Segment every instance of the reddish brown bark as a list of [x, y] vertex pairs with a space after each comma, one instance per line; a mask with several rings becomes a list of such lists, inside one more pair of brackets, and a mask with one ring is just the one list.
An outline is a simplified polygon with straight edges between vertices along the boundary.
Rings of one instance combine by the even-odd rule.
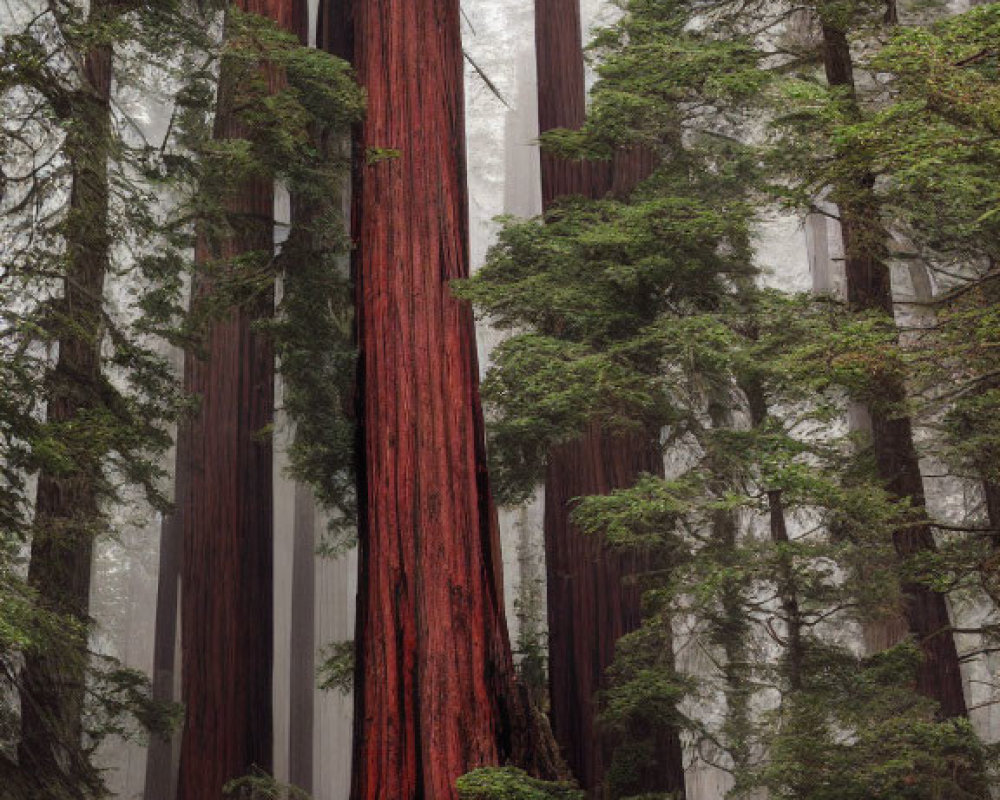
[[317, 28], [317, 46], [338, 57], [353, 62], [353, 43], [354, 37], [353, 6], [354, 0], [321, 0], [318, 11]]
[[[192, 421], [181, 444], [190, 459], [190, 481], [183, 502], [182, 615], [182, 697], [185, 709], [178, 790], [178, 800], [217, 800], [225, 781], [246, 774], [254, 765], [267, 770], [271, 762], [272, 565], [272, 472], [270, 440], [256, 435], [271, 422], [273, 407], [273, 364], [269, 346], [251, 329], [254, 322], [271, 313], [272, 298], [262, 298], [256, 305], [235, 310], [228, 319], [213, 326], [206, 343], [207, 357], [187, 359], [185, 387], [202, 398], [199, 413]], [[226, 256], [271, 246], [270, 225], [260, 224], [254, 236], [246, 233], [227, 247]], [[272, 208], [269, 186], [246, 187], [242, 212], [271, 216]]]
[[[272, 446], [268, 435], [261, 435], [272, 422], [274, 365], [271, 347], [254, 325], [273, 314], [273, 293], [265, 292], [212, 325], [205, 340], [205, 358], [188, 357], [185, 366], [185, 388], [202, 399], [199, 412], [186, 428], [178, 446], [188, 460], [184, 496], [178, 498], [183, 521], [182, 592], [182, 695], [185, 711], [178, 786], [178, 800], [217, 800], [225, 783], [256, 768], [269, 769], [272, 757], [271, 677], [273, 652], [273, 547]], [[270, 181], [258, 180], [241, 187], [227, 207], [234, 232], [223, 242], [199, 243], [198, 259], [227, 258], [250, 252], [269, 252], [273, 246], [273, 187]], [[304, 23], [305, 0], [242, 0], [240, 9], [265, 15], [297, 33]], [[215, 138], [240, 138], [245, 132], [232, 111], [231, 85], [222, 75], [215, 125]], [[195, 294], [211, 293], [211, 284], [200, 282]]]
[[[844, 243], [848, 303], [857, 310], [878, 310], [890, 315], [893, 311], [891, 276], [886, 253], [887, 232], [881, 226], [878, 204], [873, 192], [874, 180], [870, 173], [863, 173], [853, 184], [834, 187], [834, 199], [838, 204]], [[939, 701], [943, 716], [967, 716], [960, 667], [945, 596], [920, 583], [906, 582], [903, 587], [906, 601], [904, 610], [910, 632], [921, 646], [924, 657], [918, 672], [918, 692]], [[906, 400], [905, 387], [897, 380], [885, 380], [879, 387], [881, 405], [870, 410], [873, 446], [878, 473], [887, 489], [896, 497], [908, 500], [915, 511], [921, 514], [925, 508], [923, 484], [909, 418], [898, 411], [886, 411], [900, 408]], [[852, 96], [854, 89], [852, 58], [846, 34], [835, 26], [823, 24], [823, 56], [828, 84], [845, 88]], [[896, 531], [893, 538], [896, 551], [904, 559], [936, 549], [932, 531], [927, 524], [914, 524]]]
[[[602, 688], [605, 671], [614, 658], [616, 640], [639, 626], [641, 591], [627, 579], [649, 569], [643, 558], [613, 553], [597, 539], [585, 535], [568, 523], [573, 499], [631, 486], [642, 472], [663, 474], [663, 462], [657, 434], [608, 437], [595, 426], [576, 442], [550, 452], [545, 483], [545, 531], [551, 713], [553, 732], [574, 774], [587, 789], [598, 790], [608, 766], [612, 743], [600, 734], [595, 721], [596, 693]], [[585, 120], [586, 96], [579, 0], [537, 0], [535, 17], [540, 129], [579, 128]], [[654, 169], [655, 157], [646, 150], [619, 151], [611, 162], [568, 161], [541, 151], [543, 207], [547, 209], [559, 198], [573, 193], [593, 198], [626, 195]], [[682, 791], [683, 765], [679, 738], [674, 735], [661, 738], [643, 776], [643, 790]]]
[[360, 0], [355, 5], [356, 70], [369, 98], [360, 144], [366, 158], [355, 197], [362, 422], [361, 535], [353, 799], [360, 800], [455, 798], [455, 779], [476, 766], [537, 761], [546, 756], [530, 738], [534, 727], [515, 679], [497, 574], [500, 558], [494, 511], [488, 490], [473, 321], [469, 306], [450, 295], [448, 281], [468, 274], [462, 59], [458, 0]]
[[[545, 532], [549, 639], [549, 678], [553, 732], [573, 772], [585, 787], [597, 790], [609, 765], [614, 743], [600, 733], [595, 717], [598, 691], [604, 687], [604, 672], [613, 660], [617, 640], [640, 625], [641, 588], [630, 579], [649, 569], [641, 556], [627, 556], [608, 550], [598, 538], [584, 534], [569, 523], [568, 517], [574, 498], [631, 486], [641, 473], [663, 474], [663, 456], [657, 441], [650, 436], [610, 436], [594, 428], [578, 441], [551, 451], [546, 475]], [[667, 736], [658, 741], [658, 750], [643, 768], [643, 790], [675, 791], [683, 787], [683, 768], [678, 736]]]

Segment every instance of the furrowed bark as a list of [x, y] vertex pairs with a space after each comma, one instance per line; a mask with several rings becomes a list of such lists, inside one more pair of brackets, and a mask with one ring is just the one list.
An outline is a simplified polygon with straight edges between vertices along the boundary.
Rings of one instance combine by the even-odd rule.
[[[184, 497], [178, 499], [183, 519], [182, 596], [182, 675], [185, 724], [181, 747], [178, 800], [217, 800], [225, 783], [256, 768], [267, 771], [272, 763], [273, 533], [272, 445], [267, 429], [273, 421], [274, 358], [270, 345], [254, 324], [273, 315], [274, 291], [265, 291], [211, 325], [205, 340], [206, 357], [185, 360], [185, 389], [201, 398], [199, 413], [186, 425], [178, 448], [189, 460]], [[225, 241], [211, 244], [201, 239], [196, 256], [200, 260], [233, 258], [249, 252], [270, 252], [273, 248], [273, 185], [262, 179], [247, 182], [226, 206], [234, 231]], [[295, 0], [243, 0], [237, 4], [242, 10], [270, 17], [289, 30], [300, 30], [306, 3]], [[242, 138], [246, 133], [233, 111], [232, 87], [225, 74], [221, 76], [214, 135], [219, 139]], [[194, 288], [195, 297], [213, 291], [209, 281], [200, 280]]]
[[[610, 551], [596, 538], [585, 535], [568, 522], [573, 499], [582, 496], [602, 494], [633, 485], [641, 472], [663, 475], [663, 457], [656, 433], [609, 437], [593, 425], [578, 441], [549, 452], [545, 483], [545, 533], [549, 646], [549, 677], [552, 729], [574, 775], [591, 793], [599, 791], [614, 745], [601, 735], [596, 725], [597, 693], [603, 686], [605, 670], [613, 661], [616, 641], [639, 626], [641, 590], [626, 579], [649, 570], [642, 556], [626, 556]], [[581, 127], [587, 112], [579, 0], [536, 0], [535, 21], [540, 131]], [[548, 209], [561, 197], [576, 194], [591, 198], [627, 195], [656, 166], [653, 154], [640, 149], [621, 151], [609, 162], [569, 161], [541, 150], [543, 208]], [[643, 779], [643, 791], [682, 791], [685, 782], [679, 736], [662, 739]]]
[[475, 767], [513, 762], [543, 775], [553, 773], [538, 725], [515, 678], [499, 582], [500, 555], [495, 513], [488, 488], [473, 320], [470, 307], [451, 296], [447, 282], [469, 274], [463, 103], [463, 71], [458, 0], [360, 0], [355, 3], [355, 66], [369, 99], [360, 139], [361, 173], [355, 196], [363, 468], [360, 481], [361, 519], [353, 799], [456, 798], [455, 779]]
[[[856, 310], [893, 313], [891, 277], [886, 251], [887, 233], [882, 226], [872, 173], [864, 172], [853, 183], [834, 187], [832, 198], [838, 204], [844, 244], [848, 304]], [[967, 716], [961, 672], [945, 597], [922, 583], [904, 582], [905, 614], [910, 632], [920, 645], [924, 657], [918, 672], [917, 691], [940, 702], [941, 714], [946, 717]], [[902, 411], [888, 412], [884, 408], [901, 408], [906, 398], [905, 388], [900, 381], [884, 381], [880, 388], [884, 407], [870, 409], [872, 424], [872, 441], [878, 474], [886, 487], [895, 497], [908, 500], [915, 512], [922, 514], [926, 506], [922, 480], [910, 420]], [[843, 88], [848, 94], [848, 102], [854, 102], [853, 64], [846, 33], [830, 23], [822, 25], [824, 66], [829, 86]], [[931, 528], [925, 524], [912, 524], [895, 531], [893, 538], [896, 551], [904, 561], [922, 552], [933, 552], [936, 548]]]
[[[60, 312], [66, 322], [59, 338], [57, 361], [50, 378], [45, 421], [56, 426], [88, 425], [87, 416], [104, 411], [100, 350], [103, 333], [103, 290], [109, 263], [109, 184], [108, 161], [111, 145], [111, 97], [113, 54], [110, 45], [99, 45], [82, 55], [82, 87], [72, 94], [64, 150], [71, 169], [71, 186], [66, 231], [67, 258]], [[82, 723], [88, 655], [85, 631], [78, 642], [65, 643], [61, 649], [27, 650], [21, 677], [21, 723], [18, 757], [21, 770], [32, 784], [31, 796], [44, 800], [87, 796], [100, 784], [82, 748]], [[99, 506], [105, 454], [91, 450], [74, 451], [72, 466], [57, 471], [44, 466], [39, 473], [28, 580], [43, 607], [83, 626], [89, 625], [89, 602], [94, 538], [105, 525]], [[89, 19], [95, 21], [112, 12], [106, 0], [94, 0]]]
[[[185, 709], [178, 789], [178, 800], [217, 800], [226, 781], [248, 773], [253, 766], [267, 770], [271, 764], [272, 560], [272, 476], [270, 439], [256, 435], [271, 423], [273, 407], [273, 363], [269, 346], [252, 328], [254, 322], [271, 314], [274, 300], [270, 295], [214, 324], [206, 342], [207, 355], [204, 360], [188, 359], [185, 369], [185, 389], [201, 397], [201, 409], [188, 427], [180, 446], [190, 454], [190, 482], [183, 501], [184, 540], [182, 566], [182, 697]], [[245, 186], [241, 211], [269, 221], [272, 210], [270, 185]], [[270, 221], [228, 243], [224, 256], [271, 247]]]

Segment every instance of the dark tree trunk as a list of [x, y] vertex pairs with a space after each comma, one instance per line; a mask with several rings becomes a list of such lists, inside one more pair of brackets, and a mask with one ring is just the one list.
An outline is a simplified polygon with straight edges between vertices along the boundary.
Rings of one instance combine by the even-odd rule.
[[[835, 186], [832, 198], [838, 204], [844, 243], [848, 302], [855, 310], [893, 312], [891, 277], [886, 251], [887, 233], [881, 225], [878, 203], [873, 191], [874, 177], [868, 172], [859, 175], [854, 183]], [[905, 614], [910, 632], [921, 646], [924, 657], [919, 669], [917, 686], [918, 692], [939, 701], [944, 717], [967, 716], [960, 668], [945, 597], [923, 584], [910, 581], [904, 584]], [[925, 500], [918, 458], [914, 445], [910, 419], [899, 411], [885, 411], [901, 408], [906, 399], [905, 388], [900, 381], [885, 380], [880, 387], [882, 405], [870, 410], [873, 445], [878, 474], [886, 487], [895, 497], [908, 500], [916, 513], [924, 513]], [[845, 31], [825, 23], [822, 28], [824, 64], [829, 85], [847, 90], [849, 101], [853, 101], [854, 86], [851, 54]], [[912, 524], [895, 532], [893, 539], [896, 550], [903, 560], [936, 549], [932, 531], [927, 524]]]
[[[186, 427], [178, 448], [190, 459], [185, 496], [177, 499], [182, 508], [184, 537], [182, 567], [182, 666], [185, 718], [178, 785], [178, 800], [217, 800], [224, 784], [257, 768], [269, 770], [272, 761], [273, 557], [272, 444], [266, 430], [273, 420], [274, 358], [268, 340], [255, 329], [255, 323], [273, 316], [273, 294], [267, 291], [212, 324], [205, 341], [206, 358], [185, 360], [185, 388], [202, 399], [198, 415]], [[259, 179], [246, 184], [227, 207], [235, 231], [226, 241], [199, 245], [198, 258], [227, 258], [250, 252], [269, 252], [273, 247], [273, 185]], [[239, 8], [275, 19], [287, 30], [301, 31], [306, 7], [302, 0], [240, 0]], [[215, 126], [216, 139], [241, 138], [245, 132], [232, 110], [231, 85], [222, 74]], [[211, 284], [202, 281], [194, 289], [196, 295], [211, 293]]]
[[[785, 650], [785, 663], [789, 690], [795, 692], [802, 688], [804, 660], [803, 635], [804, 623], [800, 608], [798, 585], [792, 556], [786, 552], [776, 558], [777, 574], [777, 588], [784, 618], [786, 635]], [[764, 488], [768, 499], [769, 528], [772, 543], [779, 546], [787, 546], [790, 542], [784, 505], [781, 491]], [[761, 384], [756, 378], [740, 382], [747, 401], [753, 428], [760, 428], [767, 420], [769, 413], [767, 399]]]
[[[748, 648], [749, 639], [746, 589], [740, 577], [737, 549], [739, 522], [736, 512], [731, 509], [721, 508], [711, 512], [711, 541], [709, 546], [715, 550], [715, 558], [724, 568], [717, 593], [719, 597], [719, 613], [713, 621], [715, 643], [722, 646], [725, 657], [721, 670], [723, 674], [726, 709], [724, 731], [728, 755], [732, 758], [735, 772], [739, 773], [751, 768], [750, 734], [752, 729], [752, 687]], [[724, 458], [711, 465], [709, 487], [713, 496], [722, 497], [736, 485], [736, 477]], [[707, 411], [714, 430], [732, 430], [733, 417], [728, 398], [710, 397]]]
[[314, 706], [316, 686], [315, 642], [315, 530], [316, 522], [315, 503], [311, 490], [298, 484], [295, 489], [294, 514], [291, 619], [290, 643], [291, 663], [290, 686], [289, 783], [307, 792], [312, 792], [313, 770]]
[[[46, 422], [56, 426], [87, 425], [88, 416], [103, 411], [100, 351], [103, 326], [103, 290], [110, 254], [108, 160], [111, 142], [112, 47], [101, 44], [83, 55], [81, 75], [85, 85], [71, 96], [71, 121], [64, 146], [72, 177], [66, 232], [67, 260], [60, 311], [62, 330], [59, 338], [57, 362], [49, 381]], [[28, 579], [42, 606], [84, 626], [88, 625], [93, 543], [104, 522], [99, 507], [104, 455], [88, 448], [88, 443], [73, 454], [73, 466], [57, 472], [44, 467], [39, 473]], [[85, 634], [61, 650], [28, 649], [21, 677], [21, 737], [17, 753], [22, 771], [36, 781], [33, 796], [40, 799], [84, 796], [95, 780], [82, 749], [82, 718], [88, 662]], [[104, 0], [95, 0], [89, 13], [93, 22], [109, 11]]]
[[983, 480], [983, 486], [984, 498], [987, 514], [988, 523], [991, 530], [991, 540], [995, 549], [1000, 548], [1000, 485], [988, 480]]
[[356, 0], [321, 0], [318, 11], [317, 28], [317, 46], [325, 51], [345, 60], [353, 62], [354, 49], [353, 45], [354, 39], [353, 4]]
[[[187, 495], [187, 454], [178, 450], [175, 461], [175, 496], [178, 503], [173, 511], [162, 521], [158, 568], [153, 663], [152, 696], [156, 702], [167, 703], [175, 701], [175, 672], [179, 586], [183, 532], [180, 499]], [[176, 765], [177, 735], [165, 737], [153, 735], [148, 745], [144, 795], [144, 800], [172, 800], [176, 795]], [[179, 432], [178, 441], [185, 441], [185, 436]]]
[[[544, 523], [546, 558], [549, 641], [549, 679], [553, 732], [573, 772], [586, 788], [599, 792], [615, 744], [602, 734], [596, 722], [597, 694], [604, 686], [604, 674], [614, 657], [616, 641], [640, 626], [641, 587], [633, 579], [650, 569], [644, 557], [611, 551], [596, 537], [584, 534], [568, 522], [574, 499], [633, 485], [641, 473], [663, 474], [663, 456], [657, 440], [650, 436], [605, 435], [594, 426], [581, 440], [562, 446], [550, 453], [545, 486], [546, 497]], [[678, 735], [658, 738], [658, 750], [643, 767], [643, 785], [633, 788], [676, 792], [683, 788], [683, 763]]]
[[[535, 0], [535, 34], [537, 70], [539, 131], [543, 133], [556, 128], [577, 129], [583, 125], [586, 115], [586, 90], [579, 0]], [[612, 186], [611, 162], [563, 159], [543, 149], [540, 154], [543, 209], [548, 209], [557, 198], [569, 195], [580, 195], [586, 197], [602, 197]]]
[[[308, 486], [296, 484], [294, 494], [291, 618], [289, 641], [290, 656], [288, 770], [289, 783], [309, 793], [313, 792], [313, 745], [315, 721], [316, 664], [315, 611], [316, 507], [312, 491]], [[309, 45], [308, 7], [306, 2], [295, 2], [292, 16], [284, 23], [289, 30], [297, 35], [301, 44]], [[293, 194], [291, 198], [291, 238], [297, 235], [296, 227], [307, 226], [313, 221], [309, 207]]]
[[[201, 408], [179, 445], [190, 457], [190, 481], [183, 502], [182, 619], [182, 695], [185, 708], [178, 795], [179, 800], [217, 800], [225, 781], [246, 774], [254, 765], [266, 770], [271, 764], [272, 570], [272, 473], [270, 440], [257, 435], [272, 422], [273, 364], [269, 346], [252, 328], [254, 322], [273, 313], [270, 296], [251, 306], [233, 311], [227, 320], [214, 324], [206, 342], [206, 359], [188, 359], [185, 371], [185, 388], [201, 398]], [[270, 185], [245, 186], [243, 211], [269, 221], [272, 210]], [[228, 244], [226, 256], [271, 247], [270, 222]]]
[[[657, 435], [607, 436], [595, 426], [578, 441], [550, 452], [545, 482], [545, 533], [549, 646], [549, 675], [552, 729], [574, 775], [590, 790], [598, 791], [608, 766], [612, 743], [600, 734], [596, 724], [597, 698], [620, 637], [636, 629], [640, 622], [641, 590], [624, 579], [647, 571], [648, 565], [640, 556], [626, 556], [610, 551], [598, 539], [584, 535], [568, 522], [573, 499], [631, 486], [642, 472], [663, 475], [663, 458]], [[556, 128], [580, 128], [587, 112], [579, 0], [536, 0], [535, 25], [540, 132]], [[567, 161], [543, 150], [541, 154], [543, 208], [547, 209], [560, 197], [576, 194], [592, 198], [626, 195], [654, 168], [653, 154], [639, 149], [617, 153], [611, 162]], [[662, 738], [645, 774], [644, 791], [683, 791], [683, 765], [679, 736]]]
[[458, 0], [358, 0], [355, 5], [356, 70], [369, 98], [359, 147], [366, 158], [355, 197], [363, 470], [360, 482], [361, 567], [357, 624], [358, 654], [355, 700], [354, 800], [455, 799], [455, 779], [474, 767], [512, 762], [545, 773], [548, 754], [514, 673], [499, 582], [500, 552], [494, 511], [488, 487], [473, 319], [469, 306], [450, 295], [448, 281], [468, 275], [467, 216], [463, 105], [463, 73]]

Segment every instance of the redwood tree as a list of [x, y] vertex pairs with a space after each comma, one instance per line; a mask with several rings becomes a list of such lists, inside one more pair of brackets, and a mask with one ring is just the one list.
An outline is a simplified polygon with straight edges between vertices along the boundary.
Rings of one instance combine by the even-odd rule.
[[[273, 420], [274, 359], [272, 349], [258, 325], [273, 316], [273, 287], [256, 291], [209, 326], [203, 358], [188, 357], [185, 366], [185, 388], [200, 398], [199, 412], [184, 429], [178, 447], [188, 460], [177, 500], [183, 522], [182, 593], [182, 698], [185, 710], [178, 789], [178, 800], [217, 799], [225, 782], [249, 772], [253, 767], [269, 769], [272, 758], [271, 678], [273, 651], [273, 522], [272, 445], [266, 430]], [[223, 272], [239, 270], [241, 256], [269, 254], [273, 247], [273, 179], [264, 174], [249, 178], [227, 192], [224, 204], [230, 230], [218, 238], [201, 237], [197, 253], [200, 263], [221, 264]], [[223, 63], [214, 129], [216, 140], [245, 139], [248, 131], [237, 110], [236, 82]], [[265, 16], [294, 31], [307, 6], [298, 0], [239, 0], [239, 9]], [[196, 298], [210, 297], [221, 279], [203, 277], [194, 288]]]
[[[551, 714], [553, 732], [573, 772], [584, 787], [597, 790], [609, 765], [610, 745], [601, 735], [596, 724], [597, 694], [603, 685], [604, 673], [613, 660], [616, 640], [640, 626], [641, 587], [628, 579], [649, 569], [641, 556], [610, 551], [597, 537], [586, 535], [569, 523], [573, 499], [632, 486], [641, 473], [663, 475], [663, 454], [659, 445], [659, 431], [631, 434], [605, 434], [595, 424], [576, 441], [549, 452], [545, 481], [544, 529], [546, 558]], [[541, 133], [556, 128], [578, 129], [586, 117], [586, 93], [579, 0], [537, 0], [535, 17], [539, 126]], [[640, 148], [617, 152], [611, 161], [568, 160], [543, 149], [541, 155], [543, 208], [547, 210], [561, 197], [574, 194], [592, 198], [627, 194], [654, 169], [654, 154]], [[668, 737], [658, 742], [654, 768], [644, 772], [648, 790], [675, 791], [683, 788], [683, 766], [679, 737]]]
[[359, 0], [354, 5], [355, 67], [369, 99], [359, 143], [363, 159], [355, 197], [359, 331], [362, 470], [359, 491], [361, 568], [358, 605], [353, 798], [455, 798], [455, 779], [476, 767], [514, 762], [541, 772], [548, 756], [515, 678], [499, 581], [500, 557], [498, 535], [486, 469], [473, 318], [469, 306], [450, 295], [449, 281], [469, 274], [463, 105], [463, 71], [458, 0]]

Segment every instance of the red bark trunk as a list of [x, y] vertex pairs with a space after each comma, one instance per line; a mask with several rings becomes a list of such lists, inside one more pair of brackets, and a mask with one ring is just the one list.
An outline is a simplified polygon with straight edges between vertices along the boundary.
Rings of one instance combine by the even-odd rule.
[[[612, 746], [600, 733], [595, 722], [596, 694], [602, 687], [606, 670], [613, 660], [617, 640], [640, 625], [641, 590], [624, 579], [645, 572], [648, 566], [641, 557], [613, 553], [597, 539], [582, 533], [568, 523], [573, 499], [578, 497], [604, 493], [633, 485], [641, 473], [663, 474], [663, 459], [656, 432], [645, 436], [607, 436], [594, 426], [579, 441], [550, 452], [545, 484], [545, 531], [551, 713], [553, 732], [573, 772], [584, 787], [596, 791], [603, 781]], [[579, 0], [537, 0], [535, 18], [540, 130], [581, 127], [586, 113], [586, 95]], [[558, 198], [575, 193], [592, 198], [627, 195], [656, 166], [653, 153], [637, 149], [618, 152], [611, 162], [568, 161], [541, 151], [543, 208], [548, 209]], [[662, 738], [642, 778], [645, 790], [678, 791], [684, 786], [682, 754], [678, 736]]]
[[[182, 676], [185, 719], [178, 786], [178, 800], [218, 800], [224, 783], [258, 768], [269, 770], [272, 758], [271, 678], [273, 653], [273, 523], [272, 446], [264, 430], [272, 423], [274, 362], [270, 344], [253, 328], [257, 321], [273, 315], [273, 296], [269, 293], [233, 311], [208, 331], [205, 359], [188, 358], [185, 367], [185, 388], [202, 399], [199, 413], [186, 428], [178, 446], [189, 460], [184, 497], [177, 497], [183, 519], [182, 596]], [[237, 230], [212, 253], [203, 241], [197, 254], [200, 259], [227, 257], [273, 248], [273, 186], [262, 179], [244, 186], [227, 208]], [[292, 32], [301, 30], [305, 0], [241, 0], [239, 8], [275, 19]], [[245, 133], [230, 108], [226, 75], [222, 75], [214, 135], [221, 139], [241, 137]], [[210, 284], [196, 285], [195, 293], [211, 292]]]
[[[881, 225], [878, 205], [873, 193], [874, 178], [869, 174], [861, 174], [854, 184], [834, 187], [834, 198], [838, 203], [844, 243], [848, 303], [857, 310], [876, 310], [893, 315], [893, 302], [890, 270], [886, 260], [887, 233]], [[945, 597], [922, 583], [908, 582], [903, 587], [906, 599], [905, 612], [910, 632], [922, 648], [924, 658], [918, 671], [917, 688], [919, 692], [938, 701], [945, 717], [967, 716], [960, 666]], [[907, 499], [916, 512], [921, 513], [926, 509], [923, 485], [909, 417], [874, 407], [871, 411], [873, 445], [878, 474], [887, 489], [898, 498]], [[843, 87], [853, 94], [854, 86], [852, 58], [845, 32], [830, 25], [823, 25], [823, 55], [828, 84]], [[929, 525], [915, 524], [897, 531], [893, 538], [896, 551], [904, 559], [937, 549]], [[905, 387], [899, 381], [886, 381], [880, 388], [881, 401], [889, 408], [902, 406], [906, 398]]]
[[355, 5], [356, 70], [369, 95], [360, 146], [365, 158], [355, 198], [362, 417], [361, 534], [353, 799], [370, 800], [456, 797], [455, 779], [475, 767], [542, 758], [523, 737], [534, 729], [515, 679], [497, 575], [500, 557], [494, 511], [488, 490], [473, 319], [469, 306], [450, 295], [448, 281], [468, 275], [467, 216], [463, 106], [463, 73], [458, 0], [359, 0]]

